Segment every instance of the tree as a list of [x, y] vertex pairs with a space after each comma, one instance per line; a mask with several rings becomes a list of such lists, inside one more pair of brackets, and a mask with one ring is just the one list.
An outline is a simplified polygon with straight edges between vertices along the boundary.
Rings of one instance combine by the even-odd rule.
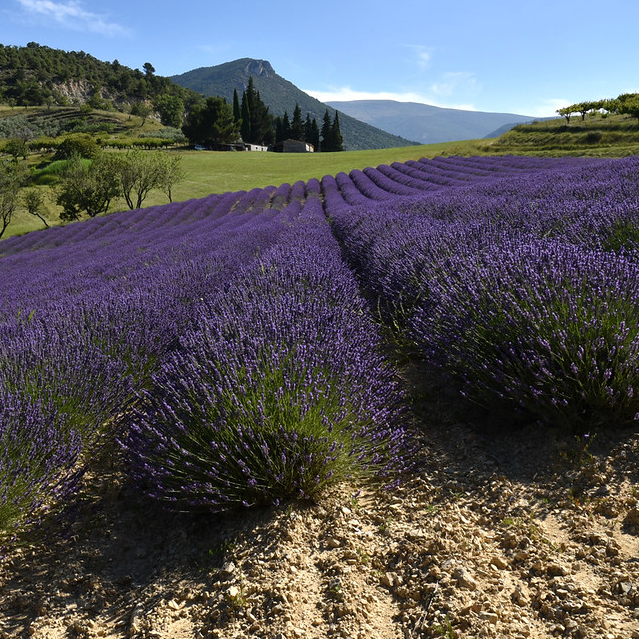
[[178, 95], [164, 94], [157, 97], [153, 105], [160, 115], [161, 123], [165, 126], [176, 128], [180, 128], [183, 121], [185, 106], [183, 101]]
[[333, 146], [332, 150], [340, 152], [344, 150], [343, 142], [343, 138], [340, 130], [339, 117], [339, 113], [336, 111], [334, 120], [333, 121], [331, 129], [331, 141]]
[[320, 132], [315, 118], [311, 121], [310, 115], [311, 114], [307, 113], [307, 117], [305, 123], [305, 141], [313, 145], [313, 146], [316, 151], [319, 150], [320, 144]]
[[5, 147], [5, 151], [13, 157], [14, 162], [18, 162], [18, 160], [21, 156], [25, 161], [28, 153], [28, 148], [27, 144], [25, 140], [21, 138], [13, 138], [8, 140]]
[[291, 132], [290, 137], [295, 140], [299, 140], [304, 141], [305, 137], [304, 124], [302, 120], [302, 114], [300, 106], [296, 103], [291, 124]]
[[143, 101], [139, 101], [132, 105], [131, 110], [131, 114], [139, 116], [142, 119], [141, 126], [145, 125], [146, 120], [153, 111], [152, 107]]
[[573, 113], [573, 106], [568, 106], [570, 107], [566, 107], [555, 110], [558, 114], [566, 118], [567, 124], [571, 123], [570, 122], [570, 118]]
[[140, 150], [134, 150], [127, 152], [120, 166], [120, 181], [123, 195], [130, 209], [139, 209], [150, 191], [154, 188], [159, 188], [163, 183], [166, 172], [163, 162], [158, 154], [151, 153]]
[[23, 178], [23, 170], [21, 166], [16, 163], [11, 162], [0, 164], [0, 238], [3, 236], [12, 219], [18, 204], [18, 197], [20, 188]]
[[25, 191], [23, 195], [23, 204], [29, 214], [39, 218], [44, 224], [46, 228], [50, 228], [47, 220], [42, 216], [46, 211], [46, 207], [42, 193], [36, 188], [32, 188]]
[[116, 154], [101, 152], [91, 161], [86, 161], [76, 155], [70, 160], [62, 175], [62, 182], [56, 202], [64, 209], [59, 218], [65, 221], [78, 220], [84, 211], [90, 217], [107, 212], [110, 205], [111, 200], [119, 195], [121, 190], [120, 177], [121, 160]]
[[184, 171], [181, 165], [181, 155], [170, 156], [166, 153], [162, 153], [160, 157], [160, 167], [159, 186], [167, 195], [170, 202], [172, 202], [172, 192], [173, 186], [184, 179], [185, 175]]
[[248, 142], [251, 137], [251, 120], [249, 107], [248, 100], [246, 100], [244, 95], [242, 100], [241, 107], [240, 130], [241, 136], [243, 141]]
[[143, 70], [144, 70], [146, 76], [148, 77], [152, 76], [155, 72], [155, 69], [151, 63], [147, 62], [145, 62], [143, 66]]
[[241, 108], [237, 88], [234, 88], [233, 101], [233, 115], [236, 123], [240, 123], [242, 119]]
[[332, 142], [331, 143], [332, 128], [332, 124], [330, 116], [327, 108], [323, 118], [323, 124], [321, 130], [321, 151], [323, 152], [331, 150]]
[[61, 160], [70, 159], [76, 155], [85, 158], [92, 158], [98, 154], [99, 150], [98, 144], [94, 138], [88, 135], [81, 134], [79, 135], [69, 135], [59, 144], [54, 156], [54, 160]]
[[202, 104], [194, 106], [188, 115], [182, 128], [184, 134], [192, 144], [201, 144], [212, 146], [233, 142], [239, 138], [240, 132], [233, 116], [232, 108], [223, 98], [211, 96]]
[[243, 92], [242, 103], [242, 139], [248, 143], [269, 145], [273, 140], [274, 136], [273, 118], [271, 115], [268, 108], [262, 101], [259, 93], [254, 86], [253, 77], [250, 76], [246, 90]]
[[275, 120], [275, 142], [279, 142], [291, 138], [291, 127], [288, 114], [285, 110], [282, 117], [277, 117]]
[[618, 111], [622, 114], [626, 114], [639, 119], [639, 95], [635, 95], [634, 97], [627, 98], [621, 101], [619, 105]]

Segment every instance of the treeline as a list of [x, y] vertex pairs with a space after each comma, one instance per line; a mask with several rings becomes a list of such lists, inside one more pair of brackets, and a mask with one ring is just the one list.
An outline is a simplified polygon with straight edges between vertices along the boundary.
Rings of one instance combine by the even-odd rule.
[[307, 113], [306, 120], [302, 120], [302, 110], [297, 103], [290, 122], [286, 110], [282, 117], [277, 117], [275, 121], [275, 130], [276, 142], [288, 139], [299, 140], [311, 143], [316, 151], [332, 152], [344, 150], [343, 139], [340, 128], [338, 111], [334, 114], [336, 118], [332, 119], [327, 109], [324, 116], [321, 132], [315, 118], [311, 119], [310, 114]]
[[[164, 123], [170, 126], [181, 126], [184, 111], [203, 99], [199, 93], [178, 85], [168, 78], [156, 75], [152, 64], [146, 61], [142, 70], [129, 68], [119, 63], [117, 59], [112, 62], [101, 61], [84, 52], [69, 52], [44, 46], [31, 42], [25, 47], [0, 45], [0, 101], [14, 106], [70, 105], [75, 101], [70, 96], [69, 86], [72, 82], [83, 95], [79, 102], [85, 102], [93, 108], [107, 110], [116, 108], [120, 111], [125, 104], [134, 112], [150, 105], [161, 114]], [[80, 90], [78, 84], [84, 85]]]
[[580, 114], [583, 121], [588, 113], [601, 112], [608, 114], [624, 114], [639, 118], [639, 94], [635, 93], [626, 93], [620, 95], [616, 98], [580, 102], [555, 110], [558, 114], [566, 118], [567, 123], [570, 123], [570, 118], [576, 114]]
[[234, 90], [233, 104], [229, 105], [221, 96], [208, 97], [204, 103], [195, 105], [186, 116], [182, 131], [192, 144], [200, 144], [213, 148], [237, 142], [241, 139], [245, 143], [269, 146], [288, 139], [311, 143], [316, 151], [344, 151], [343, 140], [340, 129], [339, 116], [337, 111], [333, 120], [326, 109], [321, 132], [315, 118], [311, 119], [309, 113], [303, 121], [301, 107], [297, 103], [291, 121], [286, 111], [282, 116], [273, 116], [261, 98], [259, 91], [255, 89], [253, 78], [249, 77], [248, 84], [240, 99], [237, 89]]

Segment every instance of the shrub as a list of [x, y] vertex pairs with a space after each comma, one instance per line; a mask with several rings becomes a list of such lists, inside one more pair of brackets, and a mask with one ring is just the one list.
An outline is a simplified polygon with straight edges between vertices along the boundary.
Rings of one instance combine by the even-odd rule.
[[498, 409], [574, 429], [632, 423], [639, 412], [639, 368], [639, 266], [622, 256], [555, 241], [525, 241], [502, 237], [482, 253], [449, 260], [446, 268], [432, 284], [431, 293], [436, 301], [424, 312], [415, 314], [412, 326], [413, 336], [427, 354], [443, 367], [468, 398], [492, 409]]
[[99, 148], [95, 140], [91, 137], [87, 135], [73, 135], [65, 138], [58, 146], [53, 160], [61, 160], [70, 159], [75, 155], [85, 158], [91, 159], [97, 155]]

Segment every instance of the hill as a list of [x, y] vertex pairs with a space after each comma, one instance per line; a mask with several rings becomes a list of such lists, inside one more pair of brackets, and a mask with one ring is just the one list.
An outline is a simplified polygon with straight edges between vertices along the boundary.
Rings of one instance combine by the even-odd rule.
[[618, 113], [603, 113], [595, 111], [580, 117], [572, 117], [568, 123], [565, 118], [559, 118], [527, 124], [519, 124], [503, 134], [491, 143], [491, 151], [502, 154], [537, 155], [559, 156], [568, 155], [620, 157], [639, 154], [639, 123], [636, 117]]
[[[231, 104], [235, 88], [240, 96], [248, 84], [248, 80], [252, 76], [255, 87], [273, 115], [282, 116], [285, 111], [291, 116], [296, 104], [299, 104], [304, 118], [308, 112], [311, 118], [315, 118], [320, 126], [326, 110], [334, 117], [336, 109], [323, 103], [302, 91], [289, 81], [278, 75], [268, 61], [248, 58], [244, 58], [210, 67], [201, 67], [170, 78], [176, 84], [208, 96], [221, 96]], [[383, 130], [369, 123], [362, 122], [348, 114], [340, 112], [340, 127], [344, 140], [345, 150], [360, 150], [408, 146], [418, 142]]]
[[65, 106], [87, 104], [93, 108], [123, 111], [129, 111], [133, 105], [146, 102], [156, 102], [161, 97], [179, 98], [185, 106], [202, 99], [198, 94], [174, 83], [168, 78], [156, 75], [151, 63], [144, 63], [144, 71], [127, 67], [115, 60], [111, 62], [102, 61], [82, 51], [65, 51], [44, 46], [31, 42], [25, 47], [0, 45], [0, 101], [13, 106]]
[[334, 101], [327, 103], [332, 107], [359, 120], [394, 134], [408, 138], [424, 144], [474, 139], [489, 137], [495, 137], [519, 123], [530, 122], [535, 118], [529, 116], [507, 113], [482, 112], [438, 107], [420, 103], [385, 100], [358, 100], [354, 101]]

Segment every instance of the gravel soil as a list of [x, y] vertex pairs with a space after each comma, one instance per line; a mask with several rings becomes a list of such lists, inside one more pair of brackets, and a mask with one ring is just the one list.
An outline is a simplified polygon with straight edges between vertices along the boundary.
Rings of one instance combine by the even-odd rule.
[[[105, 453], [88, 474], [73, 506], [75, 516], [63, 535], [56, 534], [56, 522], [45, 522], [38, 537], [12, 543], [0, 568], [0, 637], [59, 638], [205, 638], [322, 639], [326, 638], [409, 639], [417, 637], [531, 639], [553, 637], [600, 639], [639, 639], [639, 436], [630, 430], [571, 435], [539, 427], [517, 428], [494, 424], [488, 416], [459, 407], [444, 389], [429, 384], [429, 393], [415, 391], [410, 425], [420, 449], [418, 469], [393, 491], [366, 482], [335, 486], [316, 503], [291, 503], [281, 507], [221, 516], [170, 514], [133, 492], [124, 480], [119, 457]], [[410, 372], [407, 381], [419, 377], [419, 371]]]

